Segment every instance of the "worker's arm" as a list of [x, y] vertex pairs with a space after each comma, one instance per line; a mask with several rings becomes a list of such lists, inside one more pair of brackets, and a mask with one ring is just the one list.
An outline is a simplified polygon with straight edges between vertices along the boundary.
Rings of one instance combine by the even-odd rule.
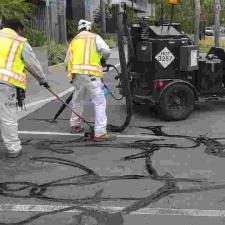
[[69, 45], [69, 47], [67, 51], [66, 58], [65, 56], [64, 64], [65, 64], [67, 69], [68, 69], [67, 66], [68, 68], [68, 63], [71, 59], [72, 52], [71, 47], [71, 45]]
[[36, 56], [28, 42], [25, 42], [24, 47], [22, 51], [22, 57], [26, 67], [27, 67], [32, 76], [33, 76], [39, 81], [40, 85], [44, 85], [44, 83], [47, 83], [46, 77], [44, 73], [41, 65], [39, 61], [36, 57]]
[[96, 35], [95, 40], [95, 45], [96, 51], [101, 53], [101, 54], [104, 59], [104, 60], [108, 60], [109, 57], [111, 52], [109, 47], [102, 38], [98, 35]]

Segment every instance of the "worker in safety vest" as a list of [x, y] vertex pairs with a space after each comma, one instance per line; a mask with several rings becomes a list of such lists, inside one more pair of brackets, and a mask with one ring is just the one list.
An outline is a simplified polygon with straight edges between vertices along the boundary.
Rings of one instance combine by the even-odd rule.
[[[106, 106], [106, 101], [103, 90], [104, 86], [102, 82], [103, 74], [101, 60], [107, 60], [110, 55], [110, 48], [100, 36], [91, 32], [91, 22], [82, 19], [78, 23], [78, 28], [79, 34], [73, 38], [70, 44], [65, 61], [67, 66], [68, 74], [68, 80], [73, 81], [74, 89], [73, 97], [72, 101], [75, 112], [82, 116], [83, 112], [84, 102], [85, 98], [91, 99], [94, 105], [95, 109], [95, 132], [94, 141], [100, 141], [111, 140], [111, 138], [108, 134], [106, 129], [107, 125]], [[73, 133], [82, 132], [83, 128], [80, 120], [73, 112], [70, 120], [71, 132]]]
[[4, 23], [4, 28], [0, 30], [0, 115], [1, 135], [5, 145], [6, 149], [6, 153], [8, 157], [14, 158], [20, 155], [21, 151], [21, 142], [18, 136], [18, 129], [17, 106], [20, 97], [18, 93], [26, 89], [26, 75], [24, 71], [24, 67], [26, 66], [38, 80], [40, 84], [46, 87], [48, 86], [46, 79], [41, 66], [30, 46], [25, 38], [21, 36], [23, 28], [23, 25], [19, 21], [15, 20], [11, 20]]

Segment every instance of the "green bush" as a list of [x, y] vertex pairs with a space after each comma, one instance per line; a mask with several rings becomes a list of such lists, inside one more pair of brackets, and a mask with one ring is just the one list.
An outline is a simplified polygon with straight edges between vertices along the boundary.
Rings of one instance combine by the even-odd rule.
[[106, 34], [105, 38], [105, 42], [109, 45], [110, 48], [114, 48], [117, 47], [118, 44], [117, 39], [117, 34]]
[[59, 44], [53, 41], [51, 41], [48, 46], [48, 58], [49, 66], [51, 65], [60, 64], [58, 63], [63, 63], [65, 58], [68, 47], [66, 44]]
[[100, 25], [96, 23], [92, 23], [92, 28], [91, 28], [93, 33], [95, 33], [101, 35], [101, 32]]
[[67, 32], [67, 36], [68, 40], [70, 40], [78, 34], [77, 25], [78, 25], [78, 21], [70, 19], [68, 19], [66, 20]]
[[24, 32], [24, 37], [26, 37], [27, 38], [30, 45], [34, 47], [36, 47], [43, 46], [46, 42], [47, 38], [43, 32], [35, 30], [31, 28], [26, 28]]

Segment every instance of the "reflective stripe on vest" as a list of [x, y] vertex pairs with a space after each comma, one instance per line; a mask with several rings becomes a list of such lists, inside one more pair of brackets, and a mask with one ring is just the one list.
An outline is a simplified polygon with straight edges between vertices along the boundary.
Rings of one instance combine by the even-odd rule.
[[6, 76], [10, 78], [14, 78], [13, 79], [18, 81], [21, 82], [26, 82], [26, 79], [25, 79], [18, 74], [12, 72], [5, 69], [1, 69], [0, 67], [0, 74], [4, 74]]
[[73, 65], [73, 70], [77, 70], [75, 69], [80, 70], [95, 71], [102, 72], [102, 68], [94, 66], [88, 65]]
[[3, 81], [18, 87], [25, 89], [26, 87], [26, 76], [24, 72], [24, 64], [21, 58], [22, 51], [24, 43], [26, 39], [17, 35], [13, 30], [7, 28], [0, 30], [0, 39], [1, 37], [0, 48], [2, 53], [0, 56], [0, 80], [4, 80]]
[[[68, 71], [69, 73], [88, 74], [96, 76], [101, 76], [103, 75], [102, 70], [102, 68], [100, 64], [101, 55], [97, 52], [95, 52], [94, 47], [95, 34], [88, 32], [83, 31], [74, 38], [74, 39], [71, 43], [71, 48], [72, 52], [71, 61], [68, 65]], [[68, 79], [70, 79], [70, 76], [68, 76]]]
[[6, 69], [11, 70], [13, 69], [13, 63], [15, 59], [17, 51], [18, 51], [20, 43], [19, 41], [13, 41], [11, 48], [11, 50], [8, 56], [6, 64]]
[[18, 36], [13, 35], [9, 33], [7, 33], [4, 31], [5, 32], [0, 31], [0, 36], [2, 36], [15, 40], [24, 42], [27, 40], [25, 38]]

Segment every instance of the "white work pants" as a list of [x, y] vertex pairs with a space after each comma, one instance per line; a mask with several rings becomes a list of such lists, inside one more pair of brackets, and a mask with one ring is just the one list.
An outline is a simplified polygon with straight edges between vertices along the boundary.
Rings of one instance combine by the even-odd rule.
[[1, 135], [4, 142], [6, 148], [8, 152], [17, 152], [21, 150], [21, 142], [19, 138], [18, 137], [18, 121], [17, 114], [16, 99], [17, 97], [16, 88], [3, 84], [0, 83], [0, 119]]
[[[100, 77], [91, 76], [87, 74], [76, 74], [74, 80], [73, 79], [74, 90], [72, 102], [74, 111], [78, 114], [82, 116], [83, 114], [84, 103], [85, 99], [90, 100], [91, 100], [94, 105], [95, 111], [95, 136], [99, 136], [106, 133], [107, 120], [106, 111], [106, 101], [103, 90], [104, 85], [103, 84]], [[74, 116], [73, 112], [70, 121], [70, 125], [72, 126], [81, 124], [81, 120], [75, 115]]]

